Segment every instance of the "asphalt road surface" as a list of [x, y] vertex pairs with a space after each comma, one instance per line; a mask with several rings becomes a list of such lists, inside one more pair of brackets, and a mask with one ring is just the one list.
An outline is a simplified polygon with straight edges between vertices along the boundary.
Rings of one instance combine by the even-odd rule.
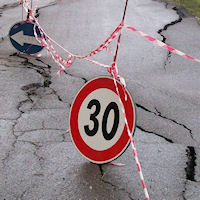
[[[44, 49], [40, 58], [18, 54], [9, 42], [8, 33], [12, 25], [22, 20], [21, 7], [13, 0], [9, 1], [1, 0], [0, 5], [0, 200], [130, 200], [140, 200], [145, 199], [133, 155], [130, 148], [116, 161], [126, 164], [122, 168], [108, 164], [100, 167], [91, 163], [81, 156], [72, 143], [68, 131], [69, 110], [74, 98], [81, 87], [90, 79], [102, 75], [108, 75], [105, 69], [82, 60], [76, 60], [69, 70], [58, 77], [56, 73], [59, 69]], [[135, 134], [135, 140], [150, 198], [154, 200], [200, 200], [200, 194], [200, 77], [200, 64], [173, 54], [154, 45], [131, 31], [123, 30], [121, 43], [117, 62], [119, 70], [119, 74], [125, 78], [129, 90], [137, 106], [137, 126]], [[88, 1], [90, 0], [56, 1], [46, 0], [40, 1], [39, 18], [40, 24], [48, 34], [64, 47], [76, 54], [85, 55], [104, 41], [121, 21], [125, 1], [104, 0]], [[186, 13], [184, 9], [174, 7], [167, 4], [149, 0], [131, 0], [128, 5], [126, 19], [126, 23], [174, 47], [200, 59], [200, 26], [196, 19]], [[112, 60], [112, 55], [104, 51], [93, 58], [108, 65]], [[57, 49], [60, 55], [66, 58], [66, 53], [60, 49]], [[112, 42], [111, 47], [113, 53], [116, 47], [116, 42]]]

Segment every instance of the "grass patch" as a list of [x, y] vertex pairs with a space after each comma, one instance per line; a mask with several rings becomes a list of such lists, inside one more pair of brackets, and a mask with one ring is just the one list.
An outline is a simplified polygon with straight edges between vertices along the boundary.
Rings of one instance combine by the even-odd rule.
[[200, 0], [165, 0], [163, 1], [170, 2], [175, 3], [175, 4], [180, 6], [180, 5], [186, 8], [189, 12], [190, 13], [194, 15], [200, 19]]

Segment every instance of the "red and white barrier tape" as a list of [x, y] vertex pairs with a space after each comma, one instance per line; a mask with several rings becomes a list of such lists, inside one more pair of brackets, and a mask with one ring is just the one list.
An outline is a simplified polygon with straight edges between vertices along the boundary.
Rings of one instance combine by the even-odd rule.
[[123, 25], [121, 22], [120, 24], [113, 32], [104, 42], [104, 43], [101, 44], [98, 48], [94, 50], [90, 53], [88, 55], [81, 57], [83, 58], [90, 57], [100, 52], [105, 48], [108, 48], [108, 46], [112, 41], [113, 40], [114, 40], [123, 27]]
[[[43, 30], [40, 25], [38, 21], [33, 14], [33, 12], [30, 12], [31, 18], [33, 18], [39, 29], [41, 37], [41, 41], [39, 38], [36, 32], [36, 30], [34, 30], [34, 33], [36, 38], [41, 45], [46, 47], [48, 52], [49, 52], [55, 62], [60, 66], [60, 71], [59, 69], [58, 73], [59, 75], [62, 71], [63, 70], [68, 69], [71, 64], [69, 64], [69, 59], [68, 57], [68, 61], [66, 61], [58, 55], [51, 42], [52, 41], [57, 44], [57, 43], [48, 36]], [[67, 50], [62, 47], [69, 55], [70, 53], [70, 57], [76, 58], [83, 59], [97, 65], [101, 66], [105, 68], [109, 68], [111, 66], [106, 65], [90, 59], [87, 58], [95, 55], [100, 52], [104, 49], [108, 49], [109, 44], [113, 41], [118, 34], [119, 32], [123, 27], [123, 26], [121, 23], [108, 38], [96, 49], [92, 51], [87, 55], [83, 56], [76, 55], [71, 53]], [[50, 53], [50, 48], [53, 53], [54, 54]], [[66, 64], [68, 65], [65, 67], [62, 66]], [[63, 65], [59, 63], [62, 62], [63, 64]], [[29, 9], [28, 5], [26, 5]]]
[[122, 101], [120, 95], [119, 90], [117, 85], [116, 80], [114, 76], [116, 75], [112, 74], [113, 76], [114, 83], [115, 85], [116, 91], [118, 95], [121, 106], [122, 111], [124, 116], [125, 124], [127, 129], [128, 135], [129, 135], [132, 148], [132, 150], [136, 163], [138, 170], [138, 171], [141, 181], [143, 187], [144, 195], [145, 193], [145, 198], [146, 200], [150, 200], [150, 199], [146, 185], [142, 171], [141, 165], [139, 159], [136, 148], [135, 142], [132, 134], [131, 133], [128, 123], [126, 115]]
[[150, 200], [150, 199], [146, 185], [142, 171], [141, 165], [139, 159], [136, 148], [134, 139], [128, 124], [128, 122], [125, 111], [122, 101], [119, 91], [116, 81], [116, 79], [119, 79], [123, 86], [124, 97], [126, 101], [127, 99], [127, 92], [125, 87], [126, 87], [124, 78], [120, 76], [119, 77], [118, 70], [116, 63], [115, 64], [118, 49], [120, 45], [121, 37], [121, 33], [120, 33], [118, 38], [117, 45], [117, 50], [115, 55], [114, 56], [112, 65], [109, 69], [108, 67], [108, 71], [113, 78], [116, 90], [119, 100], [124, 117], [125, 125], [126, 126], [128, 135], [130, 139], [131, 144], [133, 153], [133, 155], [135, 159], [138, 170], [138, 171], [141, 181], [146, 200]]
[[120, 167], [125, 166], [125, 164], [112, 161], [110, 162], [109, 163], [109, 164]]
[[189, 59], [200, 63], [200, 60], [189, 55], [174, 48], [164, 43], [159, 40], [152, 37], [147, 34], [143, 33], [143, 32], [138, 30], [131, 26], [127, 25], [123, 26], [125, 27], [130, 30], [131, 30], [144, 38], [160, 47], [161, 47], [173, 53], [178, 55]]

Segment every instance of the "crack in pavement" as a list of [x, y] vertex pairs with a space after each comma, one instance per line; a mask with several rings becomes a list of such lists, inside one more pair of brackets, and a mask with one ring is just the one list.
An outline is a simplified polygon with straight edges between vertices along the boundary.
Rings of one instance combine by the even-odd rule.
[[64, 72], [65, 74], [75, 78], [79, 78], [83, 80], [85, 84], [86, 83], [89, 81], [86, 79], [86, 78], [78, 76], [76, 76], [68, 72], [67, 73], [64, 69]]
[[19, 199], [22, 200], [23, 200], [23, 198], [25, 194], [27, 191], [28, 190], [24, 190], [21, 194], [20, 196], [19, 194]]
[[0, 120], [7, 121], [15, 121], [15, 119], [4, 118], [0, 118]]
[[2, 11], [14, 8], [19, 6], [19, 5], [16, 1], [15, 3], [11, 3], [5, 4], [4, 5], [0, 7], [0, 17], [2, 13]]
[[[45, 68], [38, 66], [30, 62], [28, 58], [26, 57], [20, 56], [19, 54], [15, 54], [13, 55], [9, 55], [12, 56], [16, 56], [20, 58], [24, 58], [25, 60], [21, 63], [25, 66], [34, 70], [42, 76], [44, 80], [43, 87], [49, 87], [49, 86], [51, 83], [51, 74], [50, 76], [51, 70], [50, 72], [51, 66], [47, 65], [47, 69], [48, 69], [46, 72]], [[37, 60], [39, 60], [38, 58]]]
[[[164, 36], [163, 32], [167, 30], [169, 27], [177, 24], [181, 22], [183, 18], [181, 18], [185, 15], [176, 7], [171, 8], [174, 10], [175, 10], [179, 17], [178, 19], [167, 24], [161, 29], [158, 30], [158, 34], [160, 34], [162, 38], [162, 42], [165, 43], [166, 43], [167, 38]], [[169, 50], [166, 58], [166, 59], [164, 63], [164, 69], [166, 72], [166, 67], [168, 62], [170, 62], [170, 59], [172, 54]], [[168, 7], [168, 3], [165, 4], [166, 8]]]
[[196, 155], [195, 148], [192, 146], [188, 146], [186, 150], [186, 153], [188, 160], [186, 163], [187, 165], [185, 169], [186, 175], [186, 179], [191, 181], [195, 181], [196, 183], [195, 176], [195, 166], [197, 165], [196, 162]]
[[[23, 141], [25, 140], [18, 139], [20, 137], [27, 133], [29, 133], [37, 131], [63, 131], [65, 132], [61, 134], [61, 136], [62, 140], [60, 141], [54, 141], [56, 142], [51, 141], [41, 142], [45, 144], [45, 145], [47, 144], [60, 143], [67, 142], [71, 142], [71, 140], [68, 141], [66, 137], [67, 135], [67, 130], [65, 129], [48, 128], [42, 128], [40, 129], [35, 129], [24, 131], [15, 131], [15, 133], [14, 133], [17, 138], [17, 142], [18, 141]], [[28, 142], [27, 140], [26, 142]], [[30, 142], [32, 142], [31, 140]], [[36, 141], [35, 143], [37, 143]]]
[[44, 8], [45, 8], [56, 5], [57, 3], [57, 1], [53, 1], [55, 2], [52, 2], [47, 5], [42, 6], [36, 9], [35, 16], [37, 19], [40, 15], [39, 10], [43, 9]]
[[5, 39], [9, 37], [8, 35], [0, 38], [0, 43], [4, 41]]
[[102, 182], [111, 186], [115, 189], [114, 190], [122, 191], [126, 193], [126, 195], [127, 193], [130, 200], [135, 200], [131, 197], [131, 193], [126, 190], [125, 188], [121, 188], [108, 181], [104, 180], [104, 176], [105, 174], [103, 170], [102, 164], [98, 164], [98, 165], [100, 172], [101, 176], [101, 180]]
[[40, 167], [43, 171], [43, 166], [44, 158], [43, 157], [38, 155], [38, 152], [41, 147], [43, 147], [43, 146], [36, 142], [29, 141], [23, 140], [17, 140], [17, 142], [29, 143], [30, 144], [34, 146], [35, 148], [35, 152], [34, 150], [33, 154], [37, 159], [39, 162]]
[[[66, 129], [62, 129], [50, 128], [41, 128], [39, 129], [34, 129], [23, 131], [15, 131], [15, 133], [25, 133], [37, 131], [48, 130], [61, 131], [66, 131]], [[24, 135], [22, 134], [23, 135], [18, 135], [20, 136]]]
[[181, 11], [176, 7], [171, 8], [174, 10], [175, 10], [179, 17], [178, 19], [167, 24], [161, 29], [158, 30], [158, 34], [160, 34], [162, 38], [162, 42], [165, 43], [166, 43], [167, 38], [162, 34], [162, 33], [168, 29], [169, 27], [181, 22], [182, 20], [182, 16]]
[[[31, 87], [34, 87], [31, 89], [35, 89], [33, 88], [36, 87], [36, 89], [37, 89], [41, 87], [45, 88], [49, 88], [52, 92], [57, 97], [59, 101], [63, 102], [62, 98], [57, 94], [56, 90], [55, 90], [52, 88], [50, 86], [52, 82], [51, 81], [51, 66], [45, 63], [45, 62], [38, 58], [34, 59], [40, 62], [45, 65], [47, 66], [45, 67], [38, 66], [31, 62], [30, 62], [28, 58], [23, 56], [16, 53], [9, 56], [15, 56], [24, 59], [21, 63], [28, 68], [30, 68], [34, 70], [42, 76], [44, 80], [43, 85], [40, 85], [40, 83], [34, 83], [27, 86], [24, 86], [24, 90], [28, 90], [32, 88]], [[27, 94], [30, 100], [30, 96], [33, 95], [34, 95], [35, 90], [31, 90], [33, 91], [32, 92], [28, 92]]]
[[176, 124], [181, 126], [187, 130], [188, 130], [192, 139], [194, 140], [193, 134], [191, 129], [190, 129], [185, 125], [176, 121], [177, 120], [171, 119], [170, 119], [162, 115], [161, 112], [158, 111], [156, 107], [155, 109], [158, 114], [157, 116], [162, 117], [160, 118], [166, 119]]
[[169, 50], [167, 56], [167, 57], [164, 63], [164, 67], [163, 65], [165, 71], [168, 71], [166, 69], [167, 63], [171, 63], [170, 59], [172, 55], [172, 54]]
[[145, 111], [153, 114], [157, 116], [170, 121], [176, 124], [177, 125], [181, 126], [188, 131], [192, 139], [194, 140], [193, 134], [191, 129], [190, 129], [185, 125], [176, 121], [176, 120], [168, 118], [162, 115], [161, 112], [160, 113], [156, 107], [155, 108], [156, 112], [154, 112], [137, 103], [136, 102], [136, 106], [139, 108], [140, 108]]
[[10, 156], [14, 151], [15, 149], [15, 145], [17, 142], [19, 136], [16, 135], [14, 129], [15, 131], [15, 126], [16, 126], [18, 121], [22, 116], [24, 112], [20, 110], [20, 106], [27, 100], [23, 101], [22, 101], [18, 103], [17, 107], [16, 107], [20, 114], [19, 115], [16, 119], [13, 120], [14, 122], [12, 126], [12, 134], [14, 137], [15, 138], [11, 145], [11, 148], [6, 155], [2, 160], [3, 166], [4, 169], [6, 165], [6, 161], [8, 161]]
[[20, 101], [17, 106], [17, 110], [18, 110], [20, 114], [19, 115], [14, 121], [13, 125], [12, 126], [12, 131], [11, 131], [13, 136], [14, 136], [15, 139], [14, 140], [11, 145], [11, 149], [7, 152], [5, 157], [2, 159], [3, 167], [4, 169], [6, 165], [6, 163], [9, 159], [10, 155], [14, 152], [15, 148], [15, 145], [17, 141], [18, 137], [19, 136], [15, 135], [14, 128], [15, 130], [15, 127], [17, 124], [18, 119], [20, 119], [23, 113], [23, 112], [19, 110], [21, 103]]
[[170, 143], [174, 143], [173, 140], [170, 139], [161, 135], [157, 134], [157, 133], [146, 130], [140, 126], [136, 125], [136, 129], [137, 128], [142, 131], [149, 134], [153, 134], [166, 140], [166, 141]]
[[100, 164], [97, 164], [99, 168], [101, 176], [103, 177], [104, 176], [104, 172], [102, 166], [104, 165]]
[[185, 195], [187, 188], [186, 188], [188, 180], [186, 180], [184, 184], [184, 191], [183, 189], [182, 194], [183, 200], [187, 200], [185, 196]]
[[15, 139], [14, 140], [11, 145], [11, 149], [6, 153], [6, 155], [2, 160], [3, 168], [7, 167], [6, 166], [6, 163], [9, 159], [11, 154], [13, 153], [15, 149], [15, 145], [17, 141], [18, 138], [19, 137], [14, 134], [14, 129], [17, 123], [17, 120], [21, 117], [22, 113], [17, 117], [19, 118], [15, 119], [15, 121], [13, 125], [12, 126], [12, 131], [11, 131], [13, 136], [14, 136]]
[[188, 161], [187, 159], [185, 170], [186, 176], [186, 180], [184, 184], [184, 186], [185, 184], [184, 189], [182, 193], [182, 196], [184, 200], [187, 200], [185, 196], [185, 194], [187, 190], [188, 179], [190, 181], [197, 182], [197, 180], [195, 178], [195, 166], [197, 166], [196, 161], [197, 157], [196, 159], [196, 152], [194, 147], [192, 146], [187, 146], [186, 150], [186, 154]]

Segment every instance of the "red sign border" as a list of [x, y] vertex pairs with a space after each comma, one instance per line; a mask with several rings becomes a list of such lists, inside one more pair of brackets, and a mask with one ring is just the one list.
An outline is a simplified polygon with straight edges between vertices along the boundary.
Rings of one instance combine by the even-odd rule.
[[[115, 159], [121, 155], [126, 149], [130, 143], [130, 139], [128, 135], [127, 130], [125, 124], [124, 127], [123, 132], [117, 142], [113, 146], [108, 149], [101, 151], [94, 150], [85, 143], [80, 134], [78, 126], [78, 114], [83, 101], [90, 93], [97, 89], [106, 88], [111, 90], [117, 94], [113, 79], [113, 78], [106, 76], [100, 76], [102, 77], [97, 77], [87, 82], [80, 90], [76, 96], [70, 110], [70, 126], [71, 138], [75, 146], [82, 155], [90, 161], [94, 163], [100, 164], [107, 163]], [[135, 105], [129, 93], [127, 95], [127, 101], [125, 101], [123, 89], [121, 83], [117, 80], [117, 84], [119, 91], [120, 96], [125, 109], [125, 111], [130, 129], [134, 133], [135, 129], [136, 115]], [[92, 87], [89, 85], [92, 84]]]

